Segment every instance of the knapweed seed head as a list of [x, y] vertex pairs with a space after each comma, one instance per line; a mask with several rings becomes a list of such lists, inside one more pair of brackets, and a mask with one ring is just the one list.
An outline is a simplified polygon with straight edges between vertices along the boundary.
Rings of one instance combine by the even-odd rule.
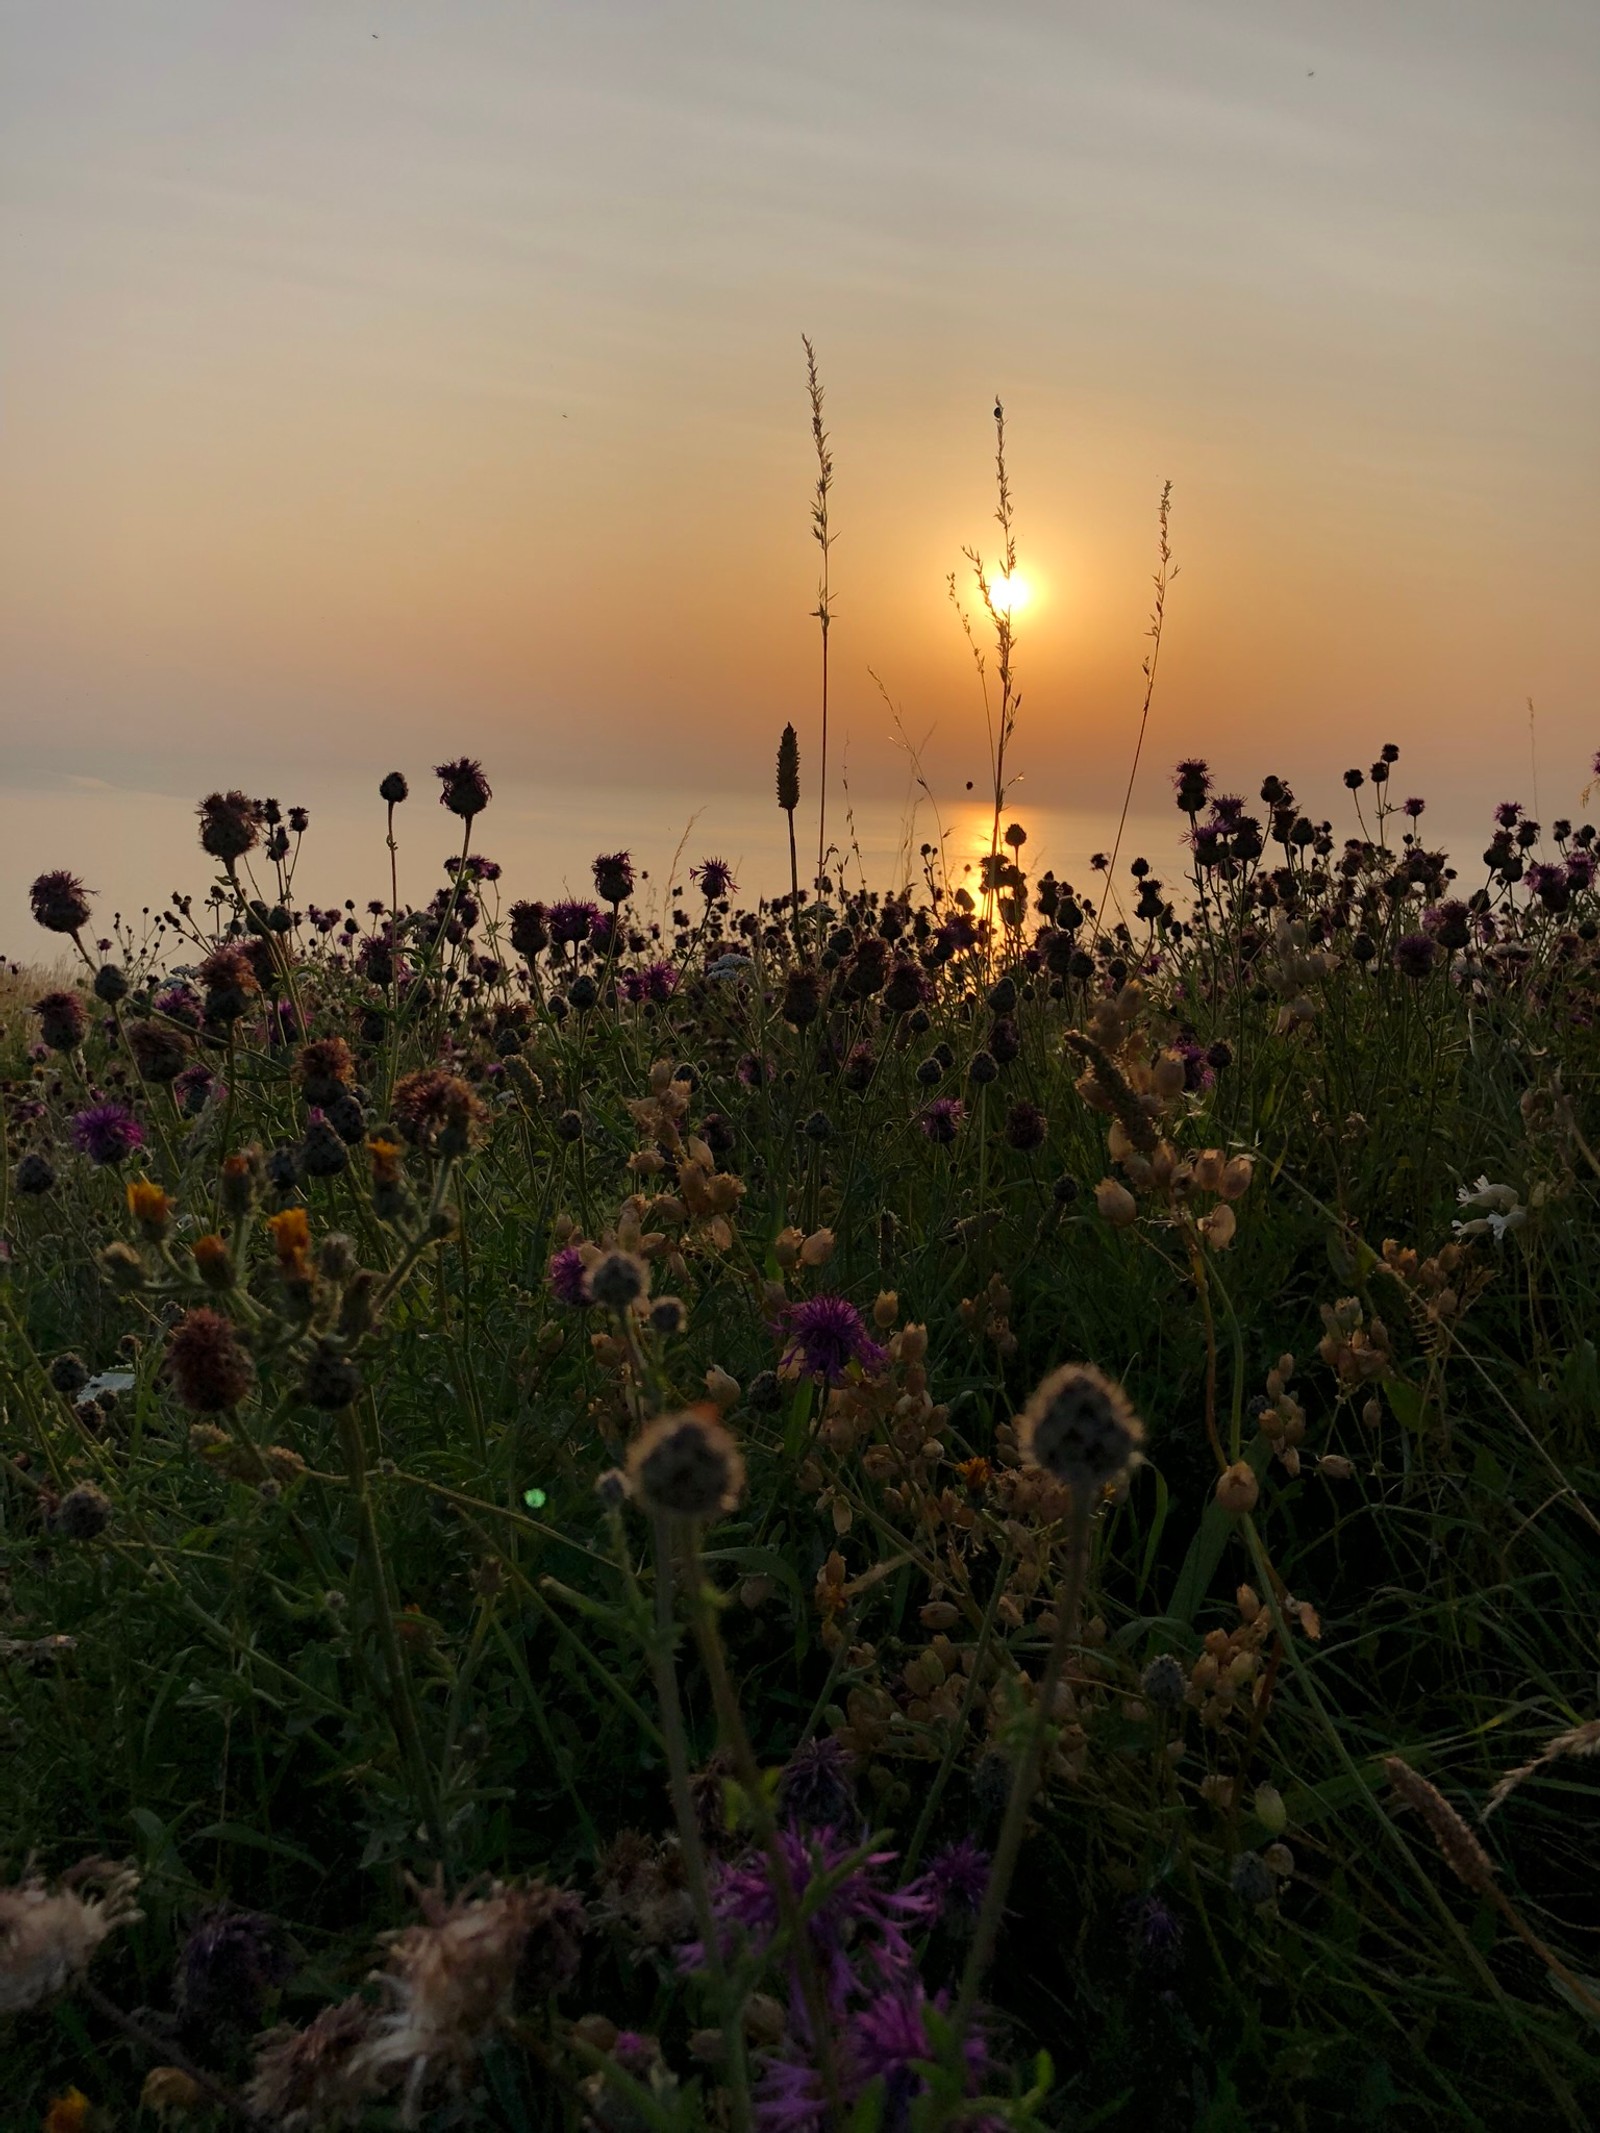
[[1122, 1477], [1139, 1457], [1145, 1431], [1121, 1388], [1093, 1365], [1068, 1363], [1051, 1372], [1040, 1384], [1017, 1421], [1018, 1444], [1026, 1461], [1088, 1496]]
[[588, 1273], [588, 1292], [593, 1301], [614, 1311], [624, 1312], [649, 1291], [649, 1268], [635, 1253], [615, 1249], [603, 1255]]
[[403, 803], [409, 797], [409, 784], [404, 774], [398, 770], [387, 773], [380, 782], [379, 795], [391, 808]]
[[736, 1444], [713, 1405], [706, 1403], [679, 1413], [666, 1415], [649, 1424], [630, 1447], [627, 1466], [630, 1494], [650, 1513], [701, 1522], [725, 1514], [736, 1507], [744, 1488], [744, 1462]]

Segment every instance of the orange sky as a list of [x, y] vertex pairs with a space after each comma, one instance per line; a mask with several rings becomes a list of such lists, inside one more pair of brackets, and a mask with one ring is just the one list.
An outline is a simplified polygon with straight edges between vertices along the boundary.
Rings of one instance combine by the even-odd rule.
[[615, 787], [620, 841], [659, 832], [663, 792], [765, 791], [777, 728], [812, 720], [814, 572], [800, 330], [819, 345], [836, 456], [836, 708], [863, 801], [902, 782], [869, 665], [903, 706], [949, 796], [983, 768], [981, 717], [943, 586], [964, 541], [988, 539], [992, 392], [1006, 396], [1024, 568], [1041, 592], [1023, 627], [1022, 799], [1064, 808], [1114, 806], [1127, 771], [1161, 481], [1172, 478], [1178, 563], [1142, 804], [1158, 808], [1169, 761], [1195, 749], [1239, 783], [1273, 766], [1310, 785], [1398, 740], [1406, 784], [1456, 816], [1532, 787], [1526, 698], [1534, 697], [1544, 812], [1572, 811], [1596, 744], [1593, 555], [1600, 13], [1564, 0], [1288, 0], [937, 0], [688, 0], [232, 1], [0, 0], [0, 803], [15, 864], [56, 862], [83, 779], [184, 799], [220, 779], [304, 796], [465, 747], [530, 787]]

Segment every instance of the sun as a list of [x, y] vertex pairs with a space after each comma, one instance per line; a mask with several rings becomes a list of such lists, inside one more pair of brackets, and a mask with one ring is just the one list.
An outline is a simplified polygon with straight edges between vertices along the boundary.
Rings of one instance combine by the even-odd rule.
[[1013, 572], [1010, 576], [998, 575], [989, 580], [988, 587], [990, 604], [997, 613], [1015, 614], [1030, 603], [1031, 589], [1025, 578]]

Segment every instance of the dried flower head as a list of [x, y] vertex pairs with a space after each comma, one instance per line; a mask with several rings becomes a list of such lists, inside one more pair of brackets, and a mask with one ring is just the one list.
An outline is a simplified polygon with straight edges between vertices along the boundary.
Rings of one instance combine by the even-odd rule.
[[589, 1272], [587, 1279], [588, 1292], [593, 1301], [613, 1310], [624, 1311], [649, 1291], [649, 1268], [636, 1253], [614, 1249], [601, 1257]]
[[428, 2097], [459, 2089], [483, 2048], [511, 2018], [517, 1992], [542, 2003], [576, 1974], [584, 1925], [583, 1903], [570, 1893], [537, 1881], [519, 1889], [492, 1884], [486, 1893], [447, 1900], [437, 1888], [419, 1892], [424, 1921], [390, 1935], [388, 1956], [377, 1981], [385, 2000], [352, 2058], [351, 2071], [372, 2093], [398, 2091], [402, 2125], [416, 2126]]
[[1068, 1363], [1057, 1368], [1041, 1382], [1017, 1421], [1018, 1442], [1025, 1460], [1086, 1495], [1120, 1478], [1138, 1458], [1145, 1434], [1122, 1389], [1092, 1365]]
[[52, 1891], [36, 1876], [0, 1890], [0, 2014], [14, 2014], [45, 2005], [86, 1973], [94, 1954], [112, 1931], [141, 1917], [134, 1900], [139, 1878], [133, 1865], [92, 1858], [81, 1863]]
[[281, 2133], [321, 2133], [324, 2127], [354, 2124], [368, 2090], [352, 2064], [356, 2051], [368, 2038], [373, 2013], [359, 1994], [323, 2010], [305, 2029], [278, 2027], [260, 2041], [245, 2099], [250, 2108]]
[[391, 1107], [395, 1122], [406, 1141], [424, 1148], [437, 1147], [442, 1154], [461, 1154], [471, 1145], [486, 1116], [484, 1106], [468, 1083], [439, 1069], [421, 1069], [402, 1078], [395, 1086]]
[[709, 1402], [656, 1419], [635, 1439], [628, 1453], [627, 1470], [632, 1497], [653, 1513], [694, 1520], [708, 1520], [734, 1509], [744, 1489], [744, 1463], [735, 1441]]

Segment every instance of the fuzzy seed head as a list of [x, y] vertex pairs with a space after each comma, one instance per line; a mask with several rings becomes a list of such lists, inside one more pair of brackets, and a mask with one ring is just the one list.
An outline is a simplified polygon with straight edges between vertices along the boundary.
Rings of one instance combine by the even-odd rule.
[[652, 1513], [698, 1521], [711, 1519], [734, 1509], [744, 1489], [744, 1463], [734, 1439], [708, 1403], [657, 1419], [638, 1436], [630, 1450], [627, 1469], [632, 1497]]
[[1086, 1494], [1120, 1478], [1138, 1458], [1145, 1432], [1121, 1388], [1091, 1364], [1064, 1364], [1047, 1376], [1040, 1384], [1018, 1420], [1018, 1440], [1026, 1461]]

